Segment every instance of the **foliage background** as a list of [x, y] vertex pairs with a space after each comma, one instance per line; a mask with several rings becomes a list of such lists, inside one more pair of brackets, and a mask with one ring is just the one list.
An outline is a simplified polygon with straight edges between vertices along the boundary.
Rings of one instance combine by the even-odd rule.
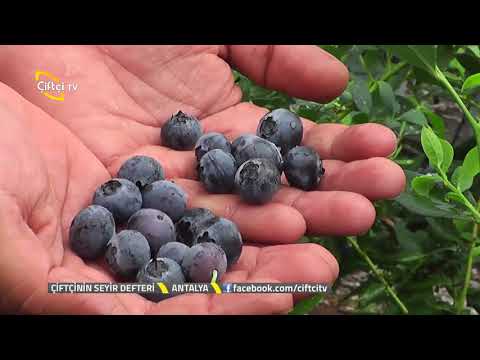
[[480, 106], [480, 50], [478, 45], [425, 45], [421, 46], [357, 45], [320, 45], [340, 60], [350, 69], [350, 81], [347, 89], [341, 97], [327, 104], [321, 104], [288, 97], [284, 94], [259, 87], [240, 73], [234, 72], [237, 84], [242, 88], [245, 100], [270, 109], [284, 107], [318, 123], [335, 122], [349, 125], [370, 122], [382, 123], [394, 130], [399, 139], [397, 149], [390, 158], [402, 166], [408, 178], [408, 189], [395, 200], [375, 202], [377, 217], [373, 228], [366, 234], [356, 237], [305, 237], [302, 241], [317, 242], [329, 249], [338, 259], [342, 272], [330, 295], [317, 295], [296, 305], [291, 314], [324, 313], [372, 314], [476, 314], [480, 309], [480, 284], [476, 270], [480, 257], [477, 235], [477, 224], [480, 218], [477, 208], [479, 182], [476, 176], [480, 169], [476, 141], [480, 136], [478, 117]]

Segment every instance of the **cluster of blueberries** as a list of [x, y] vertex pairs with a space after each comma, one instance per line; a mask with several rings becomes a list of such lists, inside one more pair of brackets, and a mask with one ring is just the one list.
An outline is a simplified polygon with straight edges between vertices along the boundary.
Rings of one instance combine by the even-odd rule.
[[[91, 205], [81, 210], [73, 219], [70, 229], [70, 242], [72, 250], [83, 259], [92, 261], [104, 256], [111, 272], [119, 278], [145, 283], [155, 283], [162, 282], [169, 285], [187, 282], [210, 282], [215, 275], [219, 281], [230, 266], [237, 262], [242, 252], [243, 241], [237, 226], [230, 220], [216, 216], [206, 208], [187, 208], [187, 193], [174, 182], [166, 179], [162, 165], [151, 157], [138, 155], [132, 157], [123, 163], [116, 176], [98, 187], [94, 193]], [[317, 186], [324, 172], [321, 159], [313, 149], [300, 145], [303, 137], [303, 126], [299, 117], [286, 109], [276, 109], [261, 117], [257, 130], [257, 135], [247, 134], [241, 135], [231, 143], [220, 133], [203, 134], [200, 123], [195, 117], [179, 112], [171, 117], [163, 127], [161, 133], [161, 145], [177, 150], [195, 150], [199, 179], [209, 193], [236, 193], [245, 201], [252, 204], [262, 204], [270, 201], [279, 188], [283, 171], [290, 185], [307, 191], [312, 190]], [[143, 295], [153, 301], [159, 301], [168, 296], [157, 293]]]

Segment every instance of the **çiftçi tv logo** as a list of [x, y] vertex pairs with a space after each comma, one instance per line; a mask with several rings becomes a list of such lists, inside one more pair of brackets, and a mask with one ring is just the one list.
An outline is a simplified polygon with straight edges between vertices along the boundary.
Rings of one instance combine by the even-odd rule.
[[36, 88], [41, 92], [41, 94], [52, 100], [57, 101], [65, 101], [65, 91], [70, 92], [78, 90], [78, 83], [66, 83], [60, 80], [60, 78], [51, 73], [47, 71], [43, 71], [37, 70], [35, 73]]

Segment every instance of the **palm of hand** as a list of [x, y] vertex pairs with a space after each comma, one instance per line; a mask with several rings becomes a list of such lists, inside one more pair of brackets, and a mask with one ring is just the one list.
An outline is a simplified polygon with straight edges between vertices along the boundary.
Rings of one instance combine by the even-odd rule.
[[[394, 139], [388, 130], [376, 125], [351, 128], [333, 124], [317, 126], [305, 121], [305, 144], [315, 147], [325, 159], [327, 175], [321, 185], [321, 192], [306, 193], [286, 187], [277, 194], [273, 202], [260, 207], [246, 205], [233, 195], [209, 195], [195, 180], [194, 152], [177, 152], [159, 146], [161, 124], [178, 109], [201, 117], [204, 131], [220, 131], [232, 139], [244, 132], [254, 133], [259, 118], [266, 111], [249, 104], [238, 104], [242, 95], [234, 85], [229, 67], [218, 55], [229, 59], [258, 80], [298, 96], [328, 98], [337, 95], [343, 86], [341, 78], [304, 75], [303, 79], [286, 81], [277, 74], [289, 64], [294, 76], [299, 76], [287, 55], [282, 66], [278, 58], [279, 50], [266, 61], [260, 61], [252, 69], [245, 60], [250, 48], [232, 49], [216, 47], [91, 47], [7, 47], [0, 49], [3, 68], [10, 71], [0, 74], [1, 80], [24, 96], [30, 104], [6, 87], [2, 87], [3, 113], [2, 128], [10, 134], [1, 151], [2, 172], [9, 168], [9, 175], [0, 182], [2, 209], [0, 224], [0, 254], [10, 253], [9, 260], [2, 262], [0, 285], [5, 296], [4, 307], [9, 311], [83, 313], [277, 313], [289, 310], [294, 300], [292, 295], [185, 295], [154, 304], [136, 295], [48, 295], [46, 282], [103, 281], [113, 280], [102, 264], [85, 264], [68, 248], [68, 229], [73, 215], [90, 202], [94, 189], [102, 182], [114, 175], [123, 161], [134, 154], [146, 154], [157, 158], [165, 168], [167, 177], [174, 178], [189, 193], [189, 207], [207, 207], [237, 223], [247, 242], [239, 262], [225, 277], [225, 281], [274, 282], [333, 282], [338, 274], [338, 266], [334, 258], [322, 247], [309, 244], [291, 244], [307, 231], [313, 234], [354, 234], [368, 229], [374, 220], [374, 208], [368, 200], [395, 196], [403, 186], [403, 176], [394, 164], [383, 158], [393, 150]], [[64, 81], [79, 83], [78, 92], [67, 94], [65, 103], [55, 103], [43, 96], [32, 86], [30, 73], [39, 67], [45, 67]], [[321, 80], [333, 90], [317, 94], [308, 88], [314, 80]], [[339, 66], [324, 59], [324, 66]]]

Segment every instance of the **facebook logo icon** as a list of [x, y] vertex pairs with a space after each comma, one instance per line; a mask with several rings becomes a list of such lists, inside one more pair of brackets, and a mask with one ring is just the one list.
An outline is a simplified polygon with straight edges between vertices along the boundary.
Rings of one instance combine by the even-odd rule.
[[231, 292], [232, 284], [228, 283], [224, 283], [223, 285], [222, 283], [222, 292], [227, 293]]

